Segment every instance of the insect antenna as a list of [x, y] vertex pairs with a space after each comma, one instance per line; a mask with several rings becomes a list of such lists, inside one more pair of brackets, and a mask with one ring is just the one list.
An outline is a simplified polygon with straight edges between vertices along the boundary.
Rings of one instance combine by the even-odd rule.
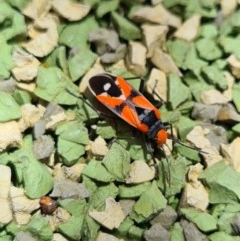
[[191, 146], [182, 142], [182, 141], [177, 138], [173, 137], [172, 137], [168, 139], [172, 139], [173, 142], [181, 145], [182, 146], [183, 146], [190, 149], [198, 151], [199, 153], [208, 154], [208, 153], [204, 151], [200, 148], [193, 146]]

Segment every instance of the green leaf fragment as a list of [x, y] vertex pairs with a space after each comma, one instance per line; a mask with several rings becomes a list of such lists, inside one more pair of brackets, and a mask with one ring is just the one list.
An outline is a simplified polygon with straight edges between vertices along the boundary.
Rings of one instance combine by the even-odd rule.
[[20, 107], [11, 95], [7, 93], [3, 92], [0, 91], [0, 122], [4, 122], [20, 118], [21, 116], [21, 112]]
[[33, 216], [27, 226], [27, 230], [33, 234], [34, 236], [38, 237], [38, 240], [47, 241], [52, 241], [53, 239], [53, 232], [50, 226], [50, 225], [49, 221], [47, 217], [44, 217], [38, 214], [37, 214]]
[[132, 214], [131, 212], [130, 218], [134, 219], [137, 223], [140, 223], [145, 221], [149, 219], [152, 215], [165, 208], [167, 201], [161, 192], [158, 188], [155, 181], [153, 181], [151, 185], [140, 197], [133, 207]]
[[[71, 23], [70, 23], [64, 27], [60, 35], [59, 40], [60, 43], [67, 46], [72, 48], [76, 48], [77, 46], [81, 46], [81, 50], [85, 50], [83, 49], [88, 46], [87, 41], [88, 41], [88, 37], [91, 32], [99, 28], [98, 24], [96, 20], [93, 16], [89, 16], [87, 17], [86, 17], [82, 20], [77, 22]], [[72, 49], [73, 52], [76, 49]], [[81, 57], [84, 57], [84, 53], [83, 56]]]
[[199, 177], [202, 180], [208, 185], [209, 189], [209, 193], [210, 203], [230, 203], [239, 202], [240, 198], [240, 186], [238, 185], [240, 181], [240, 174], [235, 171], [231, 166], [227, 166], [224, 162], [221, 161], [209, 167], [202, 172]]
[[81, 123], [77, 121], [69, 121], [57, 127], [56, 132], [56, 134], [60, 136], [65, 140], [67, 140], [78, 144], [82, 144], [85, 145], [89, 143], [88, 131], [86, 127]]
[[186, 69], [185, 60], [187, 54], [190, 48], [191, 44], [185, 41], [181, 40], [176, 40], [172, 41], [168, 41], [167, 44], [169, 53], [174, 60], [175, 64], [179, 67]]
[[179, 222], [178, 222], [174, 223], [174, 224], [170, 232], [171, 236], [170, 234], [170, 241], [185, 241], [185, 239], [182, 228]]
[[181, 79], [175, 74], [169, 74], [168, 80], [169, 88], [169, 98], [168, 98], [171, 105], [171, 108], [174, 109], [189, 98], [190, 96], [190, 92], [188, 87], [183, 84]]
[[30, 2], [27, 0], [7, 0], [7, 1], [10, 5], [15, 7], [20, 10], [24, 8], [25, 6], [26, 8], [26, 5]]
[[[23, 182], [25, 190], [27, 196], [31, 198], [38, 198], [45, 195], [52, 189], [53, 185], [53, 180], [51, 175], [46, 166], [37, 160], [34, 155], [32, 150], [33, 146], [31, 136], [25, 136], [24, 141], [22, 148], [14, 152], [9, 156], [10, 162], [13, 166], [15, 170], [19, 183]], [[34, 179], [34, 185], [32, 184]]]
[[189, 132], [193, 129], [193, 127], [197, 125], [197, 123], [191, 119], [187, 117], [183, 116], [179, 119], [179, 120], [176, 125], [177, 125], [178, 130], [181, 141], [182, 140], [183, 142]]
[[29, 93], [23, 90], [19, 90], [17, 89], [13, 94], [13, 96], [16, 101], [19, 105], [23, 105], [29, 103], [31, 103], [31, 97]]
[[100, 161], [95, 161], [97, 160], [92, 159], [84, 169], [83, 168], [82, 174], [87, 176], [95, 180], [103, 182], [109, 182], [114, 181], [114, 178], [107, 170], [102, 164]]
[[[6, 2], [7, 1], [0, 1], [0, 20], [1, 36], [3, 36], [5, 40], [9, 40], [21, 34], [27, 33], [26, 32], [26, 27], [25, 23], [24, 16], [9, 6]], [[4, 46], [1, 46], [1, 50], [3, 47]]]
[[134, 221], [128, 217], [120, 224], [120, 225], [117, 230], [117, 233], [120, 234], [118, 235], [123, 237], [126, 236], [124, 237], [128, 236], [128, 233], [131, 227], [134, 226]]
[[106, 156], [104, 157], [102, 162], [110, 174], [114, 177], [116, 181], [124, 181], [130, 169], [130, 156], [129, 152], [125, 150], [122, 146], [114, 142]]
[[212, 241], [240, 241], [240, 238], [239, 237], [230, 235], [224, 232], [216, 232], [208, 236], [209, 240]]
[[66, 166], [70, 166], [76, 163], [81, 156], [85, 153], [85, 148], [83, 145], [66, 140], [60, 137], [58, 138], [57, 149], [58, 153], [63, 157], [63, 162]]
[[[185, 176], [188, 170], [186, 158], [182, 157], [180, 157], [176, 159], [170, 159], [166, 162], [162, 161], [160, 165], [159, 166], [159, 176], [158, 185], [163, 191], [165, 188], [165, 196], [168, 197], [172, 196], [180, 192], [185, 184]], [[167, 182], [168, 184], [165, 183]]]
[[[5, 41], [1, 35], [0, 40], [0, 47], [1, 45], [0, 52], [0, 57], [1, 55], [0, 62], [0, 79], [5, 79], [9, 77], [10, 75], [10, 70], [14, 67], [14, 63], [12, 57], [12, 46]], [[0, 6], [1, 8], [1, 3]]]
[[71, 89], [75, 89], [77, 88], [70, 80], [59, 68], [55, 67], [46, 68], [40, 67], [38, 71], [37, 82], [36, 80], [37, 86], [34, 92], [37, 96], [49, 102], [52, 102], [60, 104], [68, 105], [72, 105], [76, 103], [76, 98], [70, 94], [67, 90], [68, 89], [71, 93]]
[[220, 44], [223, 48], [225, 52], [225, 53], [229, 53], [230, 55], [230, 53], [234, 54], [237, 58], [240, 58], [240, 45], [239, 47], [240, 36], [236, 37], [224, 37], [220, 38]]
[[[201, 160], [200, 155], [199, 157], [199, 152], [197, 151], [184, 146], [179, 145], [177, 148], [177, 152], [183, 156], [189, 159], [189, 160], [193, 160], [195, 162], [200, 162]], [[189, 143], [186, 145], [192, 146]]]
[[73, 164], [77, 162], [77, 161], [85, 152], [85, 146], [89, 141], [87, 128], [83, 126], [83, 124], [76, 121], [70, 121], [59, 126], [56, 130], [56, 134], [59, 135], [58, 141], [57, 144], [57, 150], [59, 154], [63, 157], [63, 163], [68, 166]]
[[217, 229], [217, 219], [214, 218], [214, 217], [207, 213], [202, 212], [198, 210], [191, 208], [182, 208], [181, 211], [187, 219], [197, 225], [197, 226], [201, 231], [205, 232], [209, 232], [213, 231]]
[[227, 83], [226, 79], [223, 72], [218, 69], [214, 66], [206, 66], [202, 68], [202, 72], [206, 77], [209, 83], [214, 85], [219, 88], [223, 90], [227, 89], [228, 86]]
[[45, 66], [52, 67], [57, 67], [61, 68], [61, 69], [65, 75], [68, 75], [68, 65], [66, 55], [67, 57], [66, 48], [65, 46], [59, 46], [48, 56], [47, 57], [44, 63]]
[[105, 200], [110, 197], [114, 198], [118, 195], [119, 189], [118, 191], [118, 187], [115, 186], [114, 183], [110, 183], [110, 184], [103, 186], [99, 187], [96, 191], [90, 198], [89, 204], [91, 208], [92, 209], [96, 209], [100, 211], [104, 209], [105, 205]]
[[141, 39], [141, 30], [133, 23], [120, 15], [116, 12], [112, 12], [111, 14], [113, 21], [120, 36], [122, 38], [126, 40], [132, 40]]
[[143, 229], [139, 227], [134, 225], [135, 226], [133, 226], [130, 228], [128, 233], [130, 240], [142, 240], [144, 232], [144, 229]]
[[101, 0], [83, 0], [82, 3], [87, 5], [91, 5], [89, 6], [93, 7], [101, 2]]
[[199, 13], [202, 17], [212, 18], [216, 18], [217, 14], [217, 11], [215, 7], [214, 6], [215, 0], [210, 1], [206, 1], [202, 0], [203, 1], [195, 0], [190, 0], [192, 1], [187, 1], [186, 10], [185, 9], [186, 15], [186, 17], [190, 17], [191, 16], [195, 13]]
[[119, 197], [124, 198], [134, 198], [138, 197], [150, 187], [151, 183], [149, 182], [145, 182], [140, 184], [134, 185], [120, 185], [119, 188]]
[[13, 236], [9, 235], [0, 234], [0, 237], [1, 241], [12, 241], [12, 237]]
[[190, 74], [186, 74], [183, 79], [184, 83], [190, 88], [191, 92], [191, 93], [194, 97], [197, 102], [200, 102], [201, 100], [201, 98], [200, 97], [203, 90], [208, 90], [213, 88], [212, 86], [207, 84], [202, 77], [201, 75], [200, 77], [200, 73], [199, 71], [199, 75], [196, 76], [191, 73]]
[[68, 221], [64, 223], [59, 225], [58, 228], [61, 233], [67, 237], [72, 240], [80, 240], [81, 238], [81, 234], [84, 220], [87, 212], [86, 209], [86, 205], [87, 205], [85, 200], [64, 199], [59, 202], [60, 206], [67, 210], [72, 216]]
[[211, 61], [212, 61], [221, 57], [222, 53], [222, 52], [220, 48], [216, 43], [216, 41], [212, 39], [202, 38], [196, 42], [196, 47], [198, 51], [200, 57], [206, 60]]
[[218, 222], [218, 229], [219, 231], [223, 231], [229, 234], [231, 234], [233, 230], [232, 226], [232, 222], [234, 218], [236, 215], [236, 213], [228, 212], [227, 211], [225, 212], [219, 217]]
[[205, 24], [201, 26], [200, 31], [200, 35], [204, 38], [211, 39], [217, 37], [218, 33], [218, 30], [216, 25], [212, 24]]
[[83, 229], [82, 236], [82, 240], [96, 240], [99, 232], [100, 226], [93, 218], [88, 215], [84, 217], [86, 218], [85, 219], [84, 221], [82, 231]]
[[239, 135], [240, 133], [240, 123], [237, 124], [232, 127], [232, 129], [233, 131], [238, 133]]
[[102, 137], [106, 139], [110, 139], [116, 136], [116, 129], [114, 128], [114, 124], [111, 120], [111, 122], [106, 120], [107, 121], [99, 121], [97, 127], [96, 133]]
[[184, 64], [185, 65], [187, 69], [191, 70], [195, 75], [199, 75], [200, 71], [201, 73], [201, 68], [207, 65], [207, 62], [203, 60], [198, 57], [196, 48], [194, 44], [192, 43], [187, 53]]
[[98, 6], [96, 10], [96, 15], [98, 18], [102, 18], [104, 15], [110, 12], [114, 11], [118, 8], [119, 4], [119, 0], [106, 0], [108, 1], [104, 0], [106, 1], [101, 1], [101, 2]]
[[86, 48], [79, 48], [74, 49], [76, 50], [74, 54], [69, 58], [68, 62], [69, 72], [72, 80], [75, 81], [79, 79], [81, 77], [88, 71], [95, 61], [97, 57], [97, 55], [90, 50], [88, 46], [84, 47]]

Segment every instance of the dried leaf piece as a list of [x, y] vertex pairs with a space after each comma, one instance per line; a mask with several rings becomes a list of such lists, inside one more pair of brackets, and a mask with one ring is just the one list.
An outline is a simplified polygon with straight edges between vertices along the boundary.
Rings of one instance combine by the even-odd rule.
[[201, 94], [200, 98], [201, 98], [202, 103], [210, 105], [213, 104], [226, 104], [228, 101], [228, 99], [219, 91], [215, 89], [209, 89], [211, 90], [202, 91]]
[[57, 46], [58, 42], [57, 20], [57, 18], [53, 15], [49, 14], [43, 18], [37, 20], [34, 24], [29, 30], [28, 33], [31, 39], [27, 43], [23, 43], [23, 47], [29, 52], [38, 57], [43, 57], [47, 55]]
[[22, 132], [28, 128], [31, 127], [33, 127], [36, 122], [40, 120], [40, 119], [43, 115], [45, 110], [44, 107], [40, 106], [36, 107], [35, 105], [29, 104], [25, 104], [21, 106], [21, 114], [22, 118], [19, 121], [19, 126]]
[[95, 241], [124, 241], [124, 239], [119, 239], [116, 237], [110, 234], [106, 233], [100, 231]]
[[39, 19], [42, 16], [46, 15], [49, 11], [51, 7], [51, 1], [47, 0], [31, 0], [33, 1], [29, 1], [27, 5], [26, 5], [22, 11], [23, 14], [28, 17], [35, 20]]
[[142, 76], [145, 74], [146, 70], [146, 53], [147, 51], [145, 47], [142, 43], [134, 41], [130, 41], [128, 47], [128, 54], [126, 60], [126, 64], [129, 70], [132, 72], [137, 76]]
[[12, 214], [11, 205], [10, 201], [8, 200], [9, 198], [11, 182], [11, 170], [8, 166], [2, 165], [0, 165], [0, 174], [1, 172], [0, 181], [0, 195], [1, 209], [2, 209], [0, 213], [0, 222], [1, 224], [5, 224], [9, 223], [12, 219], [13, 218]]
[[126, 183], [140, 183], [151, 180], [155, 177], [155, 168], [153, 167], [150, 168], [147, 164], [146, 162], [142, 161], [134, 161], [130, 166], [130, 170], [129, 175], [126, 179]]
[[229, 100], [227, 101], [231, 101], [232, 99], [232, 94], [233, 96], [232, 89], [233, 87], [235, 82], [234, 78], [231, 74], [230, 72], [226, 71], [224, 73], [225, 78], [227, 82], [227, 86], [228, 86], [226, 90], [223, 93], [223, 95]]
[[124, 220], [125, 216], [120, 204], [116, 202], [113, 198], [110, 197], [105, 200], [105, 209], [106, 210], [102, 211], [93, 210], [89, 212], [89, 215], [93, 218], [103, 226], [111, 230], [114, 228], [118, 228], [122, 222]]
[[191, 166], [189, 171], [188, 176], [190, 182], [185, 185], [183, 194], [181, 200], [181, 207], [185, 207], [189, 206], [194, 207], [200, 210], [205, 211], [209, 203], [209, 195], [207, 191], [203, 185], [198, 179], [199, 174], [201, 173], [203, 169], [202, 165], [198, 163], [194, 166]]
[[163, 25], [175, 27], [179, 27], [181, 23], [181, 19], [177, 16], [168, 11], [162, 4], [159, 4], [153, 7], [144, 7], [140, 8], [133, 13], [131, 14], [130, 18], [137, 22], [146, 22], [157, 23]]
[[85, 17], [89, 12], [91, 8], [91, 6], [90, 5], [82, 4], [68, 0], [53, 0], [52, 2], [52, 6], [53, 10], [57, 12], [58, 14], [64, 18], [68, 19], [70, 21], [76, 21], [81, 19]]
[[151, 58], [151, 62], [157, 67], [167, 74], [168, 73], [174, 73], [180, 76], [183, 76], [170, 55], [164, 52], [160, 49], [155, 49]]
[[15, 67], [11, 70], [16, 80], [20, 81], [24, 81], [28, 82], [32, 80], [37, 76], [37, 73], [38, 67], [40, 64], [40, 63], [37, 58], [36, 58], [32, 55], [26, 52], [21, 49], [17, 49], [13, 54], [13, 59], [15, 63]]
[[10, 193], [11, 201], [14, 214], [14, 216], [18, 225], [22, 225], [26, 224], [30, 221], [31, 217], [31, 213], [39, 208], [39, 199], [30, 199], [23, 193], [25, 192], [23, 188], [19, 188], [12, 186], [11, 185]]
[[11, 122], [0, 123], [0, 152], [4, 150], [9, 146], [13, 147], [17, 147], [21, 146], [22, 142], [22, 137], [19, 126], [16, 121], [9, 121]]
[[234, 12], [237, 7], [238, 3], [238, 1], [236, 0], [222, 0], [220, 1], [221, 7], [221, 12], [225, 18], [226, 17], [230, 15], [230, 14]]
[[200, 24], [201, 16], [197, 14], [195, 15], [194, 15], [185, 21], [178, 29], [174, 34], [175, 37], [188, 41], [190, 41], [192, 40], [197, 36]]
[[147, 57], [150, 58], [151, 58], [156, 48], [161, 48], [162, 46], [166, 41], [166, 34], [168, 33], [169, 29], [167, 26], [156, 25], [152, 24], [144, 24], [141, 26], [143, 33], [143, 39], [144, 43], [146, 46], [148, 51], [147, 52]]
[[240, 60], [233, 54], [231, 55], [227, 58], [227, 62], [228, 62], [231, 68], [233, 74], [236, 78], [240, 78]]
[[[214, 165], [213, 164], [222, 160], [222, 156], [219, 153], [217, 149], [206, 137], [206, 136], [209, 132], [209, 130], [200, 126], [195, 126], [191, 132], [187, 135], [186, 139], [196, 146], [196, 147], [201, 149], [203, 152], [200, 154], [204, 157], [205, 161], [207, 164], [209, 166]], [[207, 153], [202, 153], [205, 152]]]
[[162, 71], [155, 68], [154, 67], [151, 71], [149, 78], [146, 85], [147, 91], [152, 94], [155, 99], [159, 101], [159, 97], [165, 102], [167, 101], [167, 78], [166, 74]]
[[221, 147], [222, 152], [224, 157], [225, 157], [227, 162], [232, 166], [233, 166], [236, 171], [240, 172], [240, 158], [239, 160], [240, 152], [240, 147], [239, 149], [240, 143], [240, 137], [236, 137], [230, 144], [222, 144]]
[[240, 115], [232, 105], [228, 104], [229, 105], [223, 105], [219, 111], [217, 116], [217, 120], [224, 122], [229, 122], [231, 123], [235, 121], [236, 122], [240, 122]]

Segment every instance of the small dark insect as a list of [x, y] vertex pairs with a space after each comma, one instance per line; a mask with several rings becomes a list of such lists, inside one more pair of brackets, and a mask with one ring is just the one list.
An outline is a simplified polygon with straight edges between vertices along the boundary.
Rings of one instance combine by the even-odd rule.
[[57, 201], [48, 196], [45, 196], [41, 197], [41, 198], [39, 202], [41, 211], [43, 214], [47, 214], [50, 215], [54, 213], [57, 207]]

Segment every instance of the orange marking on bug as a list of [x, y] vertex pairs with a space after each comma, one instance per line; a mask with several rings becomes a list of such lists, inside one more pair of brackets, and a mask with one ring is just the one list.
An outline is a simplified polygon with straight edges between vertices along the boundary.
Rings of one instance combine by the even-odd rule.
[[141, 106], [141, 107], [146, 109], [153, 110], [155, 114], [155, 115], [159, 120], [160, 118], [160, 113], [157, 109], [157, 108], [154, 107], [144, 96], [140, 95], [138, 96], [137, 96], [133, 98], [132, 97], [132, 101], [137, 105], [135, 106]]
[[125, 80], [121, 77], [116, 77], [116, 82], [118, 82], [119, 87], [122, 91], [127, 98], [131, 93], [132, 89], [132, 87], [125, 81], [127, 80]]
[[112, 108], [116, 108], [115, 107], [122, 104], [123, 100], [122, 100], [118, 98], [109, 97], [109, 96], [98, 95], [97, 98], [101, 103], [108, 106]]
[[163, 130], [159, 130], [157, 134], [157, 143], [158, 145], [162, 145], [166, 143], [168, 134], [167, 131], [162, 129]]

